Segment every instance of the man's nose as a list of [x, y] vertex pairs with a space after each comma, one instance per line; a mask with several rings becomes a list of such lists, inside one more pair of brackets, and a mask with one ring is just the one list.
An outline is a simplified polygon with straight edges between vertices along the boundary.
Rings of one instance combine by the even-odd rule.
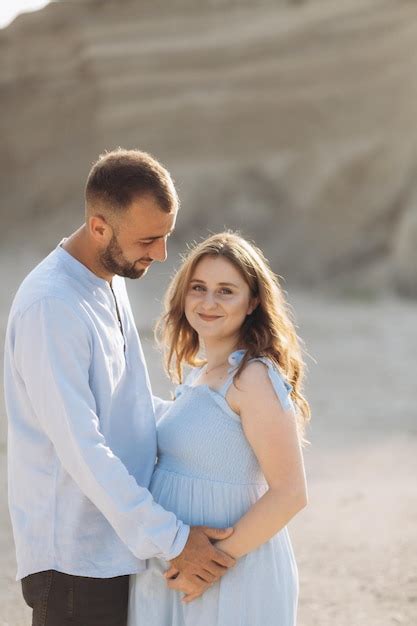
[[167, 257], [167, 244], [165, 238], [161, 238], [154, 241], [150, 250], [149, 249], [149, 254], [152, 259], [160, 262], [164, 262]]

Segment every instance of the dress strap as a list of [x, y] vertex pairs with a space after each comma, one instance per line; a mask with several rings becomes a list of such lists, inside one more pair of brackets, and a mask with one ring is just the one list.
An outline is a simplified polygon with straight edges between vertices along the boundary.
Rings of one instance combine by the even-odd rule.
[[229, 366], [226, 379], [219, 389], [217, 391], [221, 396], [225, 397], [232, 383], [237, 370], [242, 359], [245, 353], [245, 350], [236, 350], [229, 355], [228, 360]]
[[230, 387], [233, 382], [233, 379], [236, 372], [237, 368], [233, 368], [233, 371], [228, 370], [228, 374], [226, 379], [225, 381], [217, 391], [224, 399]]
[[184, 381], [184, 385], [191, 386], [198, 377], [201, 372], [202, 367], [193, 367], [188, 373], [185, 378]]
[[[265, 357], [251, 358], [249, 362], [260, 361], [267, 367], [269, 377], [278, 398], [284, 410], [293, 410], [294, 407], [291, 396], [292, 386], [287, 381], [274, 362]], [[230, 355], [229, 362], [231, 366], [228, 371], [228, 376], [223, 384], [217, 392], [225, 398], [230, 387], [233, 382], [234, 377], [245, 352], [244, 350], [238, 350]]]
[[193, 383], [197, 378], [201, 371], [201, 368], [195, 367], [197, 368], [191, 368], [187, 374], [183, 383], [179, 384], [175, 387], [174, 394], [174, 398], [176, 399], [187, 389], [193, 386]]

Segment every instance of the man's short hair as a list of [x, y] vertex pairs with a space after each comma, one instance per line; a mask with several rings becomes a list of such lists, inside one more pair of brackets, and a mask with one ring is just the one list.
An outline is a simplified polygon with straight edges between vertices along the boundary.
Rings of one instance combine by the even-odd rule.
[[115, 214], [121, 213], [129, 207], [134, 200], [146, 195], [153, 195], [162, 211], [169, 213], [178, 208], [179, 200], [172, 180], [168, 171], [148, 153], [136, 150], [126, 150], [120, 148], [101, 155], [90, 171], [87, 181], [85, 190], [86, 206], [88, 210], [106, 209]]

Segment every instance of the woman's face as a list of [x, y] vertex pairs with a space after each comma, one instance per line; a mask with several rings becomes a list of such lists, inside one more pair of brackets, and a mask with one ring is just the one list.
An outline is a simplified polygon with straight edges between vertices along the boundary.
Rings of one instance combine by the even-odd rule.
[[190, 281], [185, 300], [185, 315], [192, 328], [197, 332], [201, 339], [211, 339], [218, 340], [237, 337], [238, 332], [245, 320], [246, 316], [252, 312], [256, 305], [255, 300], [251, 298], [249, 287], [239, 272], [232, 263], [225, 258], [220, 256], [215, 257], [205, 256], [197, 264]]

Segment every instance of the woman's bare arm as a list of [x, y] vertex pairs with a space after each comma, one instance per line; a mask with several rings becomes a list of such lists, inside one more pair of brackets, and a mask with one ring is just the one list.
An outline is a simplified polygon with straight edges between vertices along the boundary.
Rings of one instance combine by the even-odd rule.
[[[307, 494], [304, 468], [295, 415], [292, 411], [284, 410], [270, 381], [266, 366], [259, 362], [253, 362], [248, 365], [242, 373], [236, 386], [232, 386], [227, 396], [227, 400], [234, 411], [240, 415], [245, 434], [258, 460], [269, 487], [267, 491], [235, 525], [233, 534], [226, 539], [216, 542], [216, 547], [237, 559], [254, 550], [267, 541], [287, 524], [293, 516], [307, 504]], [[169, 580], [168, 586], [174, 589], [185, 591], [180, 576], [174, 580]], [[191, 602], [201, 594], [188, 593], [182, 600], [186, 603]], [[165, 574], [170, 579], [176, 572], [171, 570]]]
[[266, 366], [259, 362], [253, 362], [247, 366], [240, 377], [236, 387], [232, 387], [230, 393], [230, 401], [235, 411], [240, 414], [244, 432], [258, 460], [269, 487], [267, 491], [234, 526], [234, 533], [228, 538], [217, 543], [217, 547], [234, 557], [238, 558], [257, 548], [282, 529], [298, 511], [307, 504], [307, 494], [304, 468], [295, 416], [292, 411], [287, 411], [283, 409], [269, 378]]

